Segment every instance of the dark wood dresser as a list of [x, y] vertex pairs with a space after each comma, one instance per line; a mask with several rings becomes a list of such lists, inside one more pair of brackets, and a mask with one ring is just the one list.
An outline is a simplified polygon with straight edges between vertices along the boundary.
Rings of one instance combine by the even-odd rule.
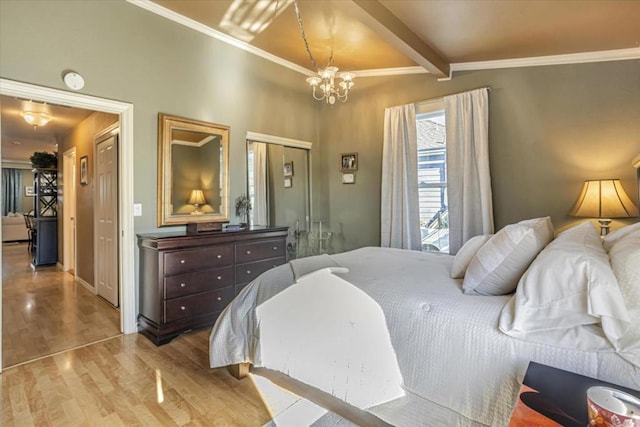
[[138, 235], [138, 245], [140, 253], [139, 301], [139, 330], [158, 345], [165, 344], [181, 333], [189, 330], [212, 325], [220, 313], [242, 288], [264, 271], [286, 262], [286, 238], [289, 227], [255, 227], [250, 229], [237, 231], [227, 231], [189, 235], [184, 232], [155, 233]]

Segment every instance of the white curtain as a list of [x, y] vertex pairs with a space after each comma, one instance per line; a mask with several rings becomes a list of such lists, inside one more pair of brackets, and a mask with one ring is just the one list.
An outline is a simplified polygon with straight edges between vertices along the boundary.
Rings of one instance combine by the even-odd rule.
[[417, 176], [417, 142], [415, 108], [414, 103], [385, 109], [382, 173], [381, 206], [381, 246], [417, 250], [421, 250], [421, 237], [419, 225], [418, 187]]
[[267, 211], [268, 213], [267, 164], [267, 145], [264, 143], [252, 142], [254, 160], [253, 173], [254, 192], [253, 211], [253, 225], [269, 225]]
[[493, 233], [494, 230], [488, 147], [488, 89], [484, 88], [444, 97], [446, 124], [447, 158], [447, 184], [449, 207], [449, 245], [451, 254], [455, 254], [468, 239], [476, 235]]

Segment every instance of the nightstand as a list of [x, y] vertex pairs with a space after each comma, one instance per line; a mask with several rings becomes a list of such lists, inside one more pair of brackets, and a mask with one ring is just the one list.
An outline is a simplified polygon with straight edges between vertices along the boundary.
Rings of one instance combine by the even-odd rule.
[[640, 391], [630, 389], [614, 384], [533, 362], [530, 362], [522, 384], [510, 422], [509, 427], [539, 426], [543, 427], [552, 426], [583, 427], [588, 425], [588, 419], [586, 393], [588, 388], [595, 386], [605, 386], [614, 388], [640, 398]]

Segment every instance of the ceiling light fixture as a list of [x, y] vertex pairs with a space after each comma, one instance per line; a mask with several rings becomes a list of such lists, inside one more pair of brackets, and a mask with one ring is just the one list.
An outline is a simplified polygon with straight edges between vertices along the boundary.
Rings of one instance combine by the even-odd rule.
[[26, 122], [34, 127], [34, 131], [39, 126], [44, 126], [51, 120], [51, 116], [43, 112], [25, 111], [20, 113]]
[[[327, 104], [334, 105], [337, 99], [342, 102], [347, 102], [349, 92], [354, 85], [353, 81], [355, 74], [351, 72], [343, 72], [338, 74], [339, 69], [333, 65], [333, 50], [331, 53], [328, 66], [324, 68], [319, 67], [311, 52], [304, 30], [297, 1], [294, 0], [294, 5], [299, 28], [306, 50], [311, 61], [318, 73], [318, 76], [313, 76], [306, 79], [307, 83], [312, 87], [314, 100], [324, 100]], [[336, 84], [335, 80], [336, 76], [343, 80]], [[320, 87], [320, 91], [316, 90]]]

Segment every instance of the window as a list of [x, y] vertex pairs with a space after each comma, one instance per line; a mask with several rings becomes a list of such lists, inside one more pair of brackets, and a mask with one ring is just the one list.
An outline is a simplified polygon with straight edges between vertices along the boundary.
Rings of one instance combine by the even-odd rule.
[[447, 187], [445, 114], [442, 100], [418, 105], [416, 117], [418, 164], [418, 182], [420, 225], [423, 251], [433, 251], [449, 253], [449, 239]]

